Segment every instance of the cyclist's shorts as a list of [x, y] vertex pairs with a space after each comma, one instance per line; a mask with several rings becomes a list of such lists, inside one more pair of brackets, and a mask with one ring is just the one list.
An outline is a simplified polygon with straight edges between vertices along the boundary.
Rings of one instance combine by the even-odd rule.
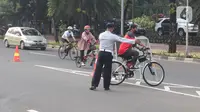
[[67, 39], [62, 38], [61, 41], [64, 43], [69, 43]]

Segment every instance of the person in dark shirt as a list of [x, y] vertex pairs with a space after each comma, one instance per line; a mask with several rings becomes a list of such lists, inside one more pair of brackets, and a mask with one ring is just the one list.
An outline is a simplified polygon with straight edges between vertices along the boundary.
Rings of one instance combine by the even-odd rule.
[[[137, 59], [138, 55], [139, 57], [139, 52], [135, 50], [132, 49], [132, 46], [134, 45], [127, 43], [121, 43], [118, 51], [118, 55], [122, 57], [129, 58], [127, 59], [132, 59], [133, 65], [131, 68], [130, 66], [130, 70], [132, 67], [134, 69], [134, 64], [136, 63]], [[126, 34], [124, 38], [135, 40], [135, 36], [134, 34], [136, 31], [137, 25], [133, 24], [132, 24], [129, 29], [129, 30]], [[139, 44], [140, 46], [144, 46], [140, 41]]]

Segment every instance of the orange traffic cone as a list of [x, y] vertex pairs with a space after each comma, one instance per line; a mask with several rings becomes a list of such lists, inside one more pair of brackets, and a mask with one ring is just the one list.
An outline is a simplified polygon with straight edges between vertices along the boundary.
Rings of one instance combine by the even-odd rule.
[[20, 62], [20, 56], [18, 48], [18, 46], [16, 46], [16, 47], [13, 60], [15, 62]]
[[96, 55], [96, 59], [94, 64], [94, 68], [92, 73], [91, 75], [93, 78], [96, 68], [96, 64], [98, 59], [98, 55]]

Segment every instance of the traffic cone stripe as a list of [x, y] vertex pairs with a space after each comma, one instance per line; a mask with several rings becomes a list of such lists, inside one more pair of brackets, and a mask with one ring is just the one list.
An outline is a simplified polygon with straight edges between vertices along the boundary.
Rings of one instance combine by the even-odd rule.
[[19, 55], [19, 53], [15, 53], [14, 56], [18, 57]]
[[16, 46], [16, 47], [13, 60], [15, 62], [20, 62], [20, 56], [18, 48], [18, 46]]
[[96, 54], [96, 59], [94, 64], [93, 73], [92, 71], [91, 76], [93, 76], [95, 72], [96, 68], [96, 64], [98, 59], [98, 56]]

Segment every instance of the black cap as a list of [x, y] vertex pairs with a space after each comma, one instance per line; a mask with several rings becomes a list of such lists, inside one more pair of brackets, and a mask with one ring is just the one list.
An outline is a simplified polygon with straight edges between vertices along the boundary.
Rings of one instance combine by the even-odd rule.
[[114, 28], [114, 23], [107, 23], [106, 26], [106, 28]]

